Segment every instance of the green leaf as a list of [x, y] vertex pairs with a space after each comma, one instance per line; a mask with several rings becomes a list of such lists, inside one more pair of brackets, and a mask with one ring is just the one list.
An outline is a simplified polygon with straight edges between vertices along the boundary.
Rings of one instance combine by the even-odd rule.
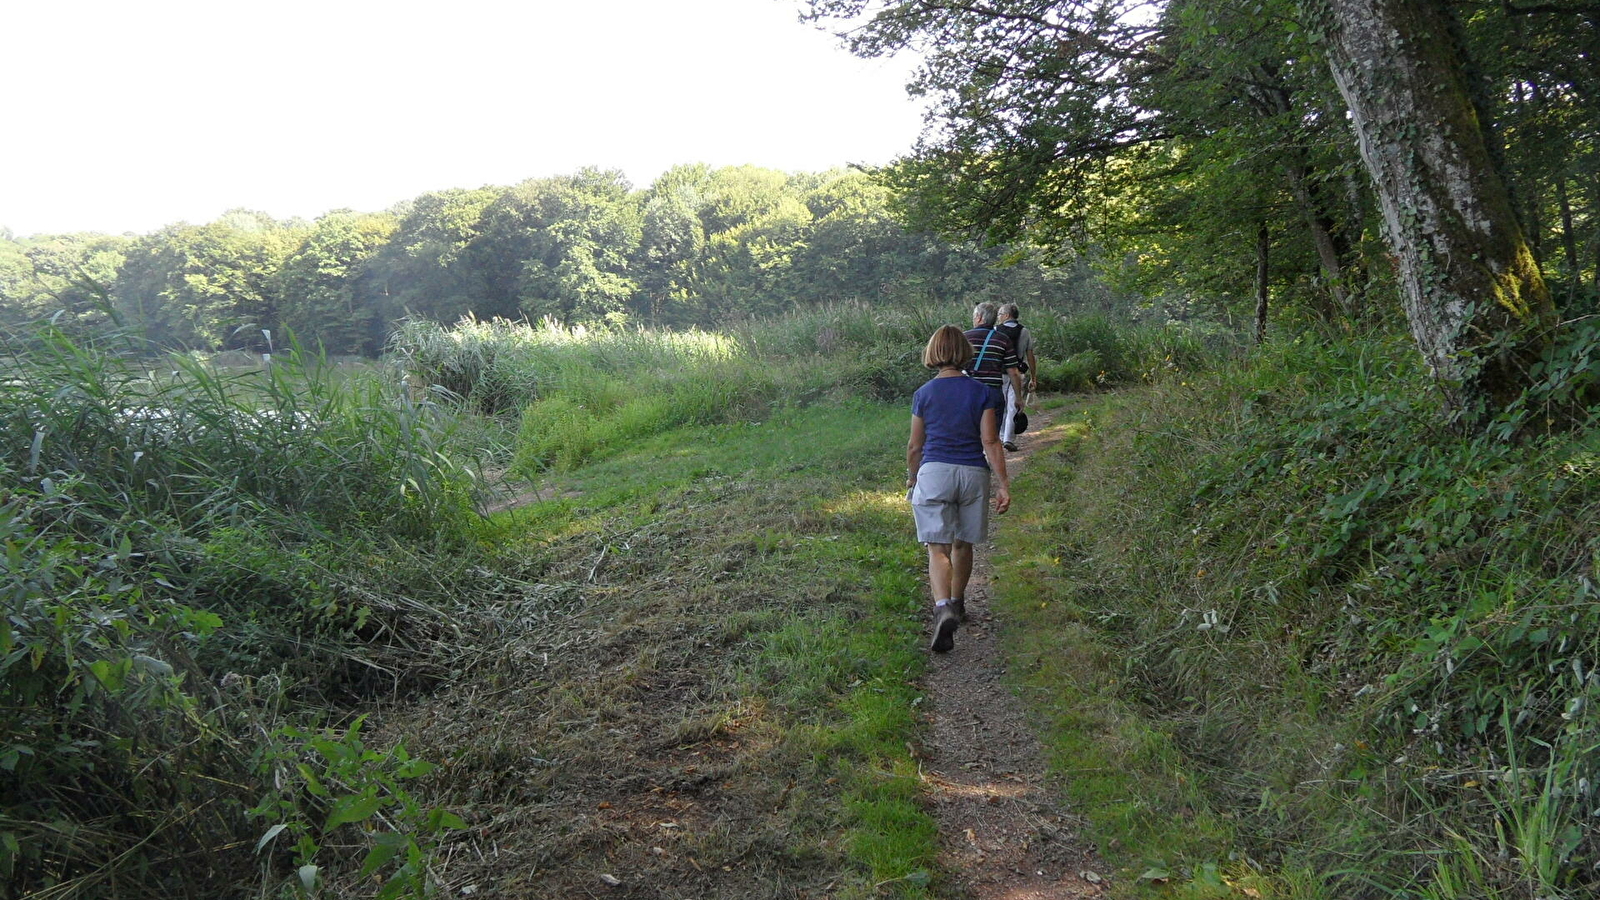
[[330, 796], [330, 792], [324, 787], [309, 766], [303, 764], [297, 764], [297, 770], [305, 781], [307, 791], [317, 797], [325, 797]]
[[397, 834], [387, 833], [375, 835], [375, 844], [368, 852], [358, 877], [364, 878], [374, 873], [408, 845], [409, 838]]
[[429, 824], [432, 830], [437, 831], [445, 829], [464, 830], [468, 828], [467, 823], [458, 815], [447, 810], [435, 808], [429, 811]]
[[307, 743], [330, 763], [338, 763], [348, 760], [354, 755], [352, 749], [341, 743], [325, 738], [314, 738]]
[[0, 874], [10, 877], [14, 872], [21, 854], [19, 841], [12, 831], [0, 832]]
[[169, 676], [175, 673], [172, 666], [164, 661], [144, 654], [134, 654], [131, 659], [144, 671], [149, 674], [161, 677]]
[[109, 691], [116, 691], [121, 686], [112, 684], [113, 674], [111, 664], [105, 660], [97, 660], [90, 663], [88, 667], [91, 673], [99, 684]]
[[206, 610], [190, 609], [187, 616], [189, 624], [194, 630], [204, 635], [221, 628], [224, 622], [221, 616]]
[[433, 771], [437, 767], [428, 761], [420, 759], [409, 759], [396, 768], [396, 777], [404, 779], [420, 777]]
[[334, 801], [323, 831], [328, 831], [342, 824], [364, 821], [369, 818], [385, 805], [383, 798], [379, 797], [373, 789], [362, 794], [347, 796]]

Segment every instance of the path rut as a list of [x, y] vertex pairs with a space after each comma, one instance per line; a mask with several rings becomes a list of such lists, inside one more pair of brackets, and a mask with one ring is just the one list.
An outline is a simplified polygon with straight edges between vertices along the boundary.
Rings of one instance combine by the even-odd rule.
[[[1059, 799], [1060, 793], [1047, 770], [1040, 742], [1029, 726], [1023, 707], [1007, 686], [993, 603], [993, 569], [981, 547], [966, 597], [969, 622], [958, 631], [952, 652], [934, 655], [925, 680], [929, 741], [923, 748], [923, 776], [940, 830], [942, 868], [952, 875], [956, 895], [974, 900], [1074, 900], [1106, 896], [1108, 870]], [[1013, 478], [1026, 466], [1029, 455], [1061, 439], [1043, 412], [1035, 417], [1036, 434], [1021, 438], [1022, 451], [1008, 455], [1008, 469]], [[1006, 516], [991, 522], [991, 541], [1003, 543], [1007, 529]], [[1029, 497], [1015, 494], [1013, 512], [1026, 506]]]

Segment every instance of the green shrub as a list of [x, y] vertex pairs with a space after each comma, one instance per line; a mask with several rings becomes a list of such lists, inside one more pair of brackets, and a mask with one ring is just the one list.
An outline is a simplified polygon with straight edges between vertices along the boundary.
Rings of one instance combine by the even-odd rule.
[[1108, 380], [1098, 351], [1090, 349], [1075, 354], [1063, 360], [1055, 360], [1047, 357], [1038, 359], [1039, 370], [1036, 374], [1039, 390], [1055, 392], [1089, 391]]
[[257, 853], [271, 849], [274, 856], [291, 857], [294, 875], [287, 879], [290, 896], [316, 895], [332, 880], [326, 871], [325, 843], [359, 827], [376, 832], [354, 879], [377, 881], [376, 900], [434, 897], [427, 865], [445, 832], [468, 827], [460, 817], [441, 809], [425, 807], [414, 798], [405, 784], [432, 772], [434, 765], [411, 756], [402, 745], [383, 750], [368, 747], [362, 737], [364, 715], [342, 729], [309, 730], [288, 726], [275, 730], [256, 757], [257, 774], [270, 789], [248, 814], [266, 827], [255, 843]]

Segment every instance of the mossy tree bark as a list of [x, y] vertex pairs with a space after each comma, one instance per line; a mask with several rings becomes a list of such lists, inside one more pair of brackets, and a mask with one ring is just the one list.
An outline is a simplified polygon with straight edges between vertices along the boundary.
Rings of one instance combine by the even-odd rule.
[[1364, 162], [1374, 180], [1403, 289], [1403, 298], [1412, 334], [1455, 411], [1471, 422], [1507, 405], [1527, 384], [1527, 366], [1541, 352], [1556, 319], [1553, 303], [1520, 224], [1472, 93], [1460, 31], [1446, 0], [1312, 0], [1322, 5], [1333, 76], [1349, 107]]

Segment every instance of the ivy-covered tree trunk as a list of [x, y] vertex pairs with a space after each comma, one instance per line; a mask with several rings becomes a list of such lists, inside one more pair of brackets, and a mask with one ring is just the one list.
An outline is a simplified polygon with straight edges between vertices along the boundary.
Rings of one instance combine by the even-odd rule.
[[1349, 107], [1364, 163], [1373, 177], [1403, 289], [1403, 298], [1413, 336], [1456, 412], [1473, 421], [1505, 405], [1527, 384], [1527, 366], [1541, 352], [1556, 318], [1553, 303], [1518, 220], [1508, 187], [1498, 169], [1468, 80], [1466, 54], [1447, 0], [1312, 0], [1323, 5], [1333, 76]]

